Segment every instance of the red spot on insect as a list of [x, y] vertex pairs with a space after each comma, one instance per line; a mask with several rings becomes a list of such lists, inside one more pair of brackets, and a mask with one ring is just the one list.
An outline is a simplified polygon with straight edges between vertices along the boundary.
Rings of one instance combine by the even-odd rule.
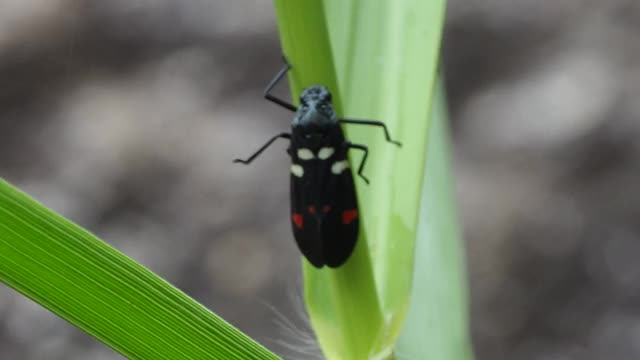
[[323, 208], [323, 213], [325, 213], [325, 214], [329, 212], [331, 208], [329, 205], [325, 205]]
[[352, 210], [347, 210], [343, 211], [342, 216], [342, 221], [344, 225], [349, 224], [358, 217], [358, 210], [356, 209], [350, 209]]
[[309, 205], [308, 210], [310, 214], [314, 214], [316, 213], [316, 209], [315, 206], [310, 206]]
[[294, 213], [293, 212], [292, 218], [293, 222], [296, 226], [297, 228], [302, 229], [303, 225], [303, 218], [300, 214]]

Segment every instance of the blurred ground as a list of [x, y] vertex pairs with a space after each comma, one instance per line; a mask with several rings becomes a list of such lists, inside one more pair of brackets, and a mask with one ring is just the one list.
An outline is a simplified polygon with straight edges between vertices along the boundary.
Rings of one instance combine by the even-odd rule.
[[[266, 345], [285, 355], [290, 353], [278, 340], [301, 347], [303, 340], [272, 332], [278, 312], [300, 323], [300, 284], [297, 251], [291, 243], [287, 219], [275, 209], [287, 207], [288, 183], [282, 179], [288, 165], [283, 151], [269, 151], [250, 169], [232, 169], [230, 160], [289, 124], [282, 111], [261, 101], [261, 89], [281, 63], [271, 1], [247, 0], [228, 2], [209, 0], [160, 1], [0, 0], [0, 174], [163, 276]], [[454, 132], [459, 202], [466, 235], [472, 296], [473, 336], [478, 360], [639, 359], [640, 355], [640, 209], [640, 108], [637, 99], [640, 95], [640, 3], [634, 0], [480, 1], [451, 0], [443, 51]], [[0, 359], [119, 359], [108, 349], [4, 286], [0, 291]]]

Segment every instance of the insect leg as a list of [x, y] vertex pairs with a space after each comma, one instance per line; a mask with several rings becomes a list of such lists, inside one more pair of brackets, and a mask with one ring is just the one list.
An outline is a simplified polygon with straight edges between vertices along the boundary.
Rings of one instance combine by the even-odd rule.
[[286, 101], [275, 96], [270, 94], [271, 90], [275, 87], [284, 76], [291, 67], [291, 66], [283, 55], [283, 59], [285, 63], [284, 67], [280, 70], [267, 86], [264, 91], [264, 95], [265, 99], [273, 102], [287, 109], [296, 112], [297, 108], [289, 102]]
[[371, 120], [348, 119], [339, 119], [339, 122], [342, 123], [353, 124], [368, 125], [381, 127], [384, 131], [385, 135], [387, 141], [392, 143], [400, 147], [403, 145], [400, 142], [392, 140], [386, 126], [383, 122]]
[[281, 133], [273, 137], [268, 141], [258, 150], [246, 160], [238, 159], [233, 160], [234, 163], [241, 163], [247, 165], [249, 164], [258, 156], [265, 150], [276, 140], [279, 138], [291, 139], [291, 135], [288, 133]]
[[362, 174], [364, 167], [366, 161], [368, 156], [368, 147], [364, 145], [349, 143], [351, 142], [347, 143], [347, 147], [351, 149], [356, 149], [364, 151], [364, 155], [359, 166], [358, 171], [358, 175], [368, 184], [369, 184], [369, 180]]

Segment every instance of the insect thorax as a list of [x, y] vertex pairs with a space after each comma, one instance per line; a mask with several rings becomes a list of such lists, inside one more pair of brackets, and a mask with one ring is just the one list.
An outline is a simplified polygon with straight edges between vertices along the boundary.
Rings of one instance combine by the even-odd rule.
[[304, 90], [300, 97], [300, 105], [297, 110], [292, 124], [294, 127], [298, 125], [302, 127], [308, 127], [310, 131], [317, 130], [322, 130], [327, 127], [332, 127], [337, 125], [337, 118], [333, 107], [331, 94], [326, 87], [319, 85], [313, 85]]

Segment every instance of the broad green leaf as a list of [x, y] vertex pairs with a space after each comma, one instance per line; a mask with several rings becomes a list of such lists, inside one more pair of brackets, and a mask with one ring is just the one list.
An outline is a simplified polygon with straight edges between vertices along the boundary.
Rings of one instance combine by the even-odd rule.
[[[414, 250], [417, 233], [432, 100], [436, 77], [445, 6], [445, 0], [400, 0], [396, 1], [364, 0], [291, 1], [275, 0], [283, 51], [294, 67], [289, 77], [294, 98], [307, 86], [318, 83], [326, 86], [333, 92], [338, 112], [343, 117], [380, 120], [386, 123], [392, 136], [404, 144], [400, 149], [385, 141], [381, 129], [353, 125], [345, 129], [351, 141], [368, 145], [371, 153], [364, 173], [372, 180], [369, 186], [356, 179], [361, 215], [361, 233], [355, 253], [344, 266], [336, 270], [316, 270], [305, 262], [305, 298], [313, 326], [325, 355], [330, 359], [364, 359], [390, 357], [408, 309], [412, 285]], [[360, 155], [352, 155], [352, 163], [360, 162]]]
[[130, 359], [277, 359], [277, 357], [176, 288], [86, 231], [41, 205], [0, 178], [0, 280], [96, 338]]

